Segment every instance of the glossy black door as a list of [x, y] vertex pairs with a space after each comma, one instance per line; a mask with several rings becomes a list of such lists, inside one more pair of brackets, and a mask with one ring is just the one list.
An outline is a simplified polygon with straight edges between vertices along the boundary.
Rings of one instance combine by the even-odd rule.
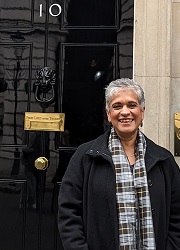
[[[41, 250], [63, 249], [58, 233], [56, 220], [57, 212], [57, 200], [60, 183], [70, 158], [80, 144], [96, 137], [107, 129], [107, 123], [104, 108], [104, 88], [108, 82], [117, 77], [132, 77], [132, 69], [133, 1], [103, 0], [84, 1], [54, 0], [41, 2], [37, 0], [1, 0], [0, 5], [0, 146], [0, 216], [1, 224], [0, 235], [1, 249], [6, 250], [12, 249]], [[65, 112], [65, 132], [58, 132], [24, 131], [24, 112]], [[55, 97], [49, 105], [40, 105], [35, 96], [38, 72], [46, 66], [55, 71], [56, 78], [55, 83]], [[45, 170], [37, 170], [34, 165], [34, 161], [40, 156], [44, 156], [48, 159], [49, 167]], [[47, 90], [46, 95], [47, 100], [51, 98], [51, 91]]]
[[[1, 213], [0, 217], [1, 221], [1, 230], [0, 234], [1, 248], [5, 250], [14, 249], [62, 249], [57, 233], [56, 220], [56, 207], [54, 201], [57, 196], [54, 190], [55, 185], [53, 178], [56, 172], [58, 159], [58, 153], [55, 146], [55, 132], [50, 133], [38, 131], [24, 131], [24, 113], [28, 111], [35, 112], [55, 112], [55, 102], [51, 102], [51, 105], [44, 107], [37, 102], [34, 94], [37, 81], [37, 72], [42, 68], [47, 66], [56, 71], [57, 64], [56, 55], [56, 51], [59, 43], [65, 39], [65, 32], [60, 30], [60, 22], [59, 7], [61, 3], [58, 1], [54, 2], [44, 1], [42, 5], [39, 1], [28, 0], [8, 1], [3, 0], [0, 4], [0, 71], [0, 149], [0, 191]], [[43, 171], [37, 170], [34, 166], [34, 160], [40, 156], [46, 156], [49, 161], [49, 166], [47, 170]], [[51, 93], [46, 93], [48, 99]]]

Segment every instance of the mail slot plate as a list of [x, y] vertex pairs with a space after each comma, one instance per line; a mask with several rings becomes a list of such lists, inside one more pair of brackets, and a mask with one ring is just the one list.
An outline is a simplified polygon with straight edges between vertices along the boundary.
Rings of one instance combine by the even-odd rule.
[[63, 132], [64, 130], [64, 126], [65, 114], [63, 113], [48, 113], [30, 112], [25, 112], [24, 123], [24, 130], [43, 131], [59, 131]]

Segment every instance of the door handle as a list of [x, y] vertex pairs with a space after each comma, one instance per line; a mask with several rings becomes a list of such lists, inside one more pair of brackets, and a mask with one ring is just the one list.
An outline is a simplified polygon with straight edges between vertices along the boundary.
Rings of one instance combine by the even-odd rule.
[[35, 169], [42, 170], [46, 170], [48, 167], [48, 159], [45, 157], [40, 157], [36, 159], [34, 163], [34, 166], [37, 168]]

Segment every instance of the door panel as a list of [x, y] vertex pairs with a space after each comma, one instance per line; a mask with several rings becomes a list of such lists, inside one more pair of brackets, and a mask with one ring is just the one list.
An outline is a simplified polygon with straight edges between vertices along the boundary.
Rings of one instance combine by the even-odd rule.
[[62, 63], [64, 69], [63, 82], [63, 97], [62, 110], [66, 115], [66, 134], [69, 133], [69, 142], [66, 141], [66, 146], [72, 146], [76, 147], [84, 142], [94, 139], [105, 131], [107, 126], [107, 121], [104, 106], [104, 91], [105, 87], [117, 74], [117, 44], [88, 44], [84, 43], [82, 44], [62, 44], [62, 52], [63, 54], [61, 58], [65, 58]]
[[96, 0], [86, 1], [88, 0], [82, 1], [84, 0], [68, 1], [64, 0], [62, 4], [63, 9], [66, 14], [62, 16], [62, 28], [67, 29], [86, 29], [90, 28], [97, 29], [104, 29], [102, 28], [109, 29], [117, 29], [119, 26], [119, 1], [114, 0], [108, 1], [110, 0]]
[[1, 144], [6, 145], [22, 145], [23, 124], [24, 114], [28, 107], [30, 102], [29, 98], [30, 94], [29, 84], [31, 76], [31, 65], [32, 53], [31, 55], [32, 48], [31, 44], [23, 43], [0, 43], [0, 55], [1, 59], [0, 72], [1, 77], [0, 78], [4, 83], [4, 88], [0, 93], [0, 102], [2, 106], [1, 113]]
[[[1, 245], [2, 249], [6, 250], [13, 249], [25, 249], [25, 240], [26, 218], [26, 211], [25, 209], [21, 210], [19, 210], [20, 198], [20, 191], [24, 199], [22, 200], [26, 200], [27, 190], [27, 184], [25, 180], [20, 180], [16, 181], [9, 179], [2, 179], [1, 177], [0, 182], [0, 204], [1, 202], [0, 211], [0, 218], [1, 222], [0, 233], [0, 237]], [[25, 208], [26, 204], [24, 202], [24, 208]]]
[[1, 6], [0, 23], [0, 27], [3, 29], [8, 30], [13, 28], [16, 29], [21, 29], [26, 28], [24, 29], [30, 28], [33, 26], [34, 20], [34, 0], [27, 0], [23, 1], [23, 5], [21, 0], [13, 1], [11, 1], [1, 0]]

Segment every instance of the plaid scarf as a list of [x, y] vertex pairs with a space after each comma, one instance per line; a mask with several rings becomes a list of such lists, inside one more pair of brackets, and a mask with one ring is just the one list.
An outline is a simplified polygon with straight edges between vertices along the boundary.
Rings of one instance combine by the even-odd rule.
[[115, 167], [116, 177], [116, 187], [117, 207], [119, 218], [119, 249], [124, 250], [156, 250], [153, 223], [152, 216], [150, 199], [149, 195], [146, 172], [144, 158], [146, 147], [146, 142], [143, 134], [139, 130], [137, 138], [135, 151], [136, 159], [136, 163], [135, 161], [133, 172], [131, 172], [129, 162], [127, 157], [124, 151], [120, 141], [114, 129], [112, 127], [109, 139], [109, 147]]

